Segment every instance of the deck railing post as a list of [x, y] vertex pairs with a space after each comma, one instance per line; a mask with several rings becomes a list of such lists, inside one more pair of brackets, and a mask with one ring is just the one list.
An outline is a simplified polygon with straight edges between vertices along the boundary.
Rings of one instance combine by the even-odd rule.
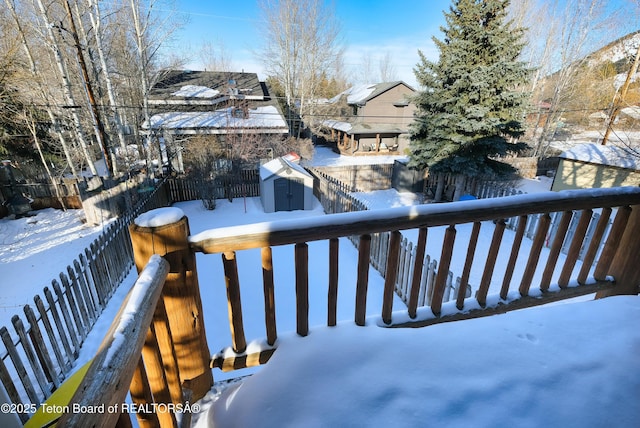
[[[209, 366], [210, 356], [205, 333], [202, 305], [197, 275], [195, 254], [189, 246], [188, 237], [190, 233], [188, 219], [179, 208], [160, 208], [140, 215], [129, 228], [134, 254], [135, 264], [139, 273], [154, 253], [162, 256], [170, 263], [170, 271], [165, 282], [162, 294], [170, 331], [162, 334], [170, 334], [171, 338], [157, 338], [160, 344], [173, 343], [181, 382], [191, 381], [194, 401], [202, 398], [210, 389], [213, 383], [213, 376]], [[168, 354], [163, 350], [162, 355]]]
[[604, 297], [608, 295], [632, 294], [638, 294], [640, 291], [640, 263], [640, 241], [637, 236], [640, 236], [640, 205], [636, 205], [631, 207], [629, 218], [610, 266], [607, 273], [615, 279], [616, 286], [612, 289], [599, 293], [597, 297]]

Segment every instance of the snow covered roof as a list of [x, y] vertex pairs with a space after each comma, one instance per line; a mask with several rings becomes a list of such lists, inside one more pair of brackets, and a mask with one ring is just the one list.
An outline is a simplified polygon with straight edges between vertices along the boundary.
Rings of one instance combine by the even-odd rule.
[[[152, 129], [179, 130], [183, 131], [190, 130], [198, 130], [202, 132], [218, 133], [231, 129], [239, 130], [244, 129], [260, 130], [266, 132], [287, 133], [288, 129], [286, 122], [275, 106], [264, 106], [252, 109], [248, 109], [246, 117], [242, 114], [234, 114], [237, 110], [232, 107], [213, 111], [207, 111], [171, 112], [155, 114], [150, 119]], [[148, 123], [144, 123], [142, 128], [149, 129]]]
[[[621, 114], [627, 115], [636, 120], [640, 120], [640, 106], [629, 106], [631, 107], [626, 107], [620, 110]], [[640, 76], [640, 73], [637, 74]]]
[[217, 96], [221, 93], [219, 90], [210, 88], [205, 86], [193, 85], [185, 85], [175, 92], [171, 93], [172, 96], [185, 97], [208, 98], [212, 98]]
[[326, 120], [322, 122], [322, 125], [326, 126], [326, 127], [334, 129], [348, 133], [351, 131], [353, 125], [351, 123], [342, 121], [332, 120]]
[[311, 176], [302, 166], [288, 160], [286, 156], [274, 159], [264, 164], [260, 168], [260, 177], [262, 181], [266, 180], [271, 177], [278, 174], [282, 171], [289, 169], [296, 171], [301, 174], [305, 176]]
[[412, 88], [401, 81], [394, 81], [392, 82], [372, 83], [354, 86], [341, 93], [328, 101], [334, 103], [346, 96], [348, 104], [364, 104], [371, 99], [384, 92], [400, 84], [403, 84], [413, 90]]
[[562, 153], [559, 157], [561, 158], [603, 165], [611, 166], [628, 169], [640, 170], [640, 150], [635, 151], [632, 149], [608, 145], [594, 144], [580, 144]]
[[170, 70], [161, 76], [157, 82], [153, 85], [149, 93], [149, 101], [151, 105], [177, 104], [212, 103], [219, 99], [227, 99], [231, 97], [238, 97], [248, 99], [263, 100], [268, 98], [268, 89], [260, 82], [256, 73], [203, 71], [177, 70]]

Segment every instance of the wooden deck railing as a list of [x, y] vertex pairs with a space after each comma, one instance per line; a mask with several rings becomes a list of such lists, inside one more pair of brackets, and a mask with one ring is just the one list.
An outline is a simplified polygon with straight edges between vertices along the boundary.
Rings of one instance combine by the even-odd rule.
[[[142, 361], [141, 357], [143, 346], [153, 346], [152, 340], [145, 341], [153, 330], [152, 322], [159, 303], [165, 279], [169, 271], [169, 265], [162, 257], [154, 256], [140, 275], [139, 279], [129, 293], [110, 329], [102, 343], [85, 376], [56, 426], [91, 427], [111, 427], [117, 424], [130, 425], [128, 408], [123, 404], [133, 378], [135, 383], [147, 378], [144, 366], [148, 361]], [[175, 414], [168, 412], [145, 412], [143, 421], [158, 426], [162, 420], [164, 426], [175, 425]], [[141, 423], [142, 427], [150, 425]]]
[[[296, 332], [303, 337], [309, 333], [309, 262], [308, 243], [327, 239], [329, 255], [327, 325], [335, 325], [339, 268], [338, 263], [339, 238], [357, 235], [359, 240], [357, 274], [356, 287], [354, 320], [357, 325], [365, 325], [371, 233], [391, 231], [381, 313], [382, 322], [389, 327], [416, 327], [463, 318], [482, 316], [590, 293], [637, 294], [640, 281], [640, 240], [640, 188], [617, 188], [514, 196], [506, 198], [339, 214], [281, 222], [212, 229], [190, 237], [187, 220], [176, 208], [165, 208], [156, 214], [164, 223], [145, 222], [131, 227], [136, 263], [139, 267], [150, 259], [158, 265], [156, 254], [164, 256], [170, 266], [163, 292], [165, 304], [156, 306], [156, 294], [139, 315], [137, 334], [132, 333], [131, 345], [119, 366], [104, 363], [106, 355], [113, 355], [113, 344], [105, 345], [94, 363], [104, 371], [87, 377], [88, 384], [128, 385], [146, 337], [143, 353], [150, 387], [132, 394], [136, 403], [179, 403], [181, 387], [196, 391], [195, 400], [212, 380], [202, 366], [206, 345], [194, 253], [221, 254], [227, 293], [231, 347], [206, 361], [208, 367], [229, 370], [265, 363], [277, 348], [277, 326], [275, 321], [273, 246], [294, 245]], [[417, 311], [417, 287], [411, 288], [409, 306], [400, 310], [392, 306], [401, 230], [418, 229], [417, 254], [424, 255], [429, 228], [446, 226], [430, 309]], [[262, 257], [266, 347], [254, 352], [248, 346], [244, 332], [237, 252], [248, 249], [260, 249]], [[472, 264], [483, 263], [483, 275], [476, 295], [466, 299], [461, 291], [456, 297], [456, 306], [443, 311], [442, 297], [448, 269], [458, 226], [472, 224], [469, 241], [462, 244], [467, 248], [462, 278], [467, 281]], [[523, 219], [532, 214], [542, 214], [529, 252], [521, 254], [525, 226], [518, 227], [511, 245], [498, 299], [487, 299], [489, 283], [496, 273], [496, 258], [505, 252], [499, 250], [505, 228], [505, 219], [516, 217]], [[564, 217], [545, 261], [541, 284], [532, 282], [539, 263], [549, 223], [549, 213], [561, 212]], [[582, 212], [580, 224], [570, 238], [569, 249], [555, 287], [551, 287], [551, 274], [559, 261], [558, 254], [565, 240], [567, 227], [575, 211]], [[603, 210], [580, 270], [574, 267], [595, 208]], [[111, 398], [93, 398], [89, 385], [81, 387], [73, 401], [95, 405], [122, 402], [121, 390]], [[476, 254], [478, 233], [481, 227], [493, 227], [490, 249], [486, 254]], [[514, 276], [513, 265], [519, 257], [526, 257], [526, 266], [521, 276]], [[421, 275], [422, 264], [416, 262], [411, 273], [414, 285]], [[616, 208], [614, 225], [605, 237], [604, 225]], [[175, 417], [152, 422], [163, 426], [175, 426]], [[605, 243], [597, 263], [593, 266], [596, 253], [603, 238]], [[165, 305], [177, 298], [182, 302], [170, 310]], [[142, 426], [151, 423], [138, 414]], [[592, 268], [594, 281], [586, 281]], [[223, 278], [206, 278], [207, 281], [219, 281]], [[180, 346], [190, 346], [189, 354]]]
[[[630, 222], [630, 213], [639, 218], [640, 207], [629, 208], [640, 203], [640, 188], [619, 188], [521, 195], [496, 199], [437, 204], [340, 214], [298, 220], [294, 226], [285, 221], [259, 225], [214, 229], [189, 237], [193, 251], [222, 255], [227, 287], [233, 351], [244, 361], [264, 361], [265, 356], [245, 356], [246, 344], [241, 315], [241, 300], [236, 251], [262, 248], [265, 277], [265, 301], [273, 301], [271, 246], [295, 245], [297, 333], [304, 336], [308, 333], [308, 271], [307, 244], [312, 241], [329, 240], [330, 273], [327, 288], [329, 295], [328, 320], [335, 320], [338, 238], [357, 235], [359, 240], [358, 273], [354, 320], [357, 325], [364, 325], [371, 235], [378, 232], [392, 231], [387, 263], [390, 267], [386, 277], [381, 316], [386, 325], [419, 326], [466, 317], [475, 317], [524, 306], [532, 306], [554, 300], [594, 293], [615, 284], [610, 279], [615, 277], [617, 290], [635, 292], [635, 285], [626, 280], [635, 272], [633, 264], [626, 265], [621, 261], [626, 255], [640, 253], [640, 245], [633, 240], [634, 233], [640, 233], [638, 221]], [[406, 316], [397, 316], [402, 320], [395, 324], [392, 303], [400, 242], [398, 230], [419, 229], [416, 253], [423, 256], [429, 228], [447, 226], [430, 306], [432, 314], [424, 319], [417, 318], [418, 287], [412, 286]], [[505, 228], [505, 220], [514, 217], [521, 219], [508, 255], [507, 267], [503, 275], [499, 307], [486, 307], [489, 285], [496, 272], [496, 262]], [[461, 285], [456, 296], [457, 314], [442, 314], [442, 302], [454, 243], [468, 247]], [[563, 220], [551, 246], [540, 284], [535, 284], [540, 291], [532, 291], [534, 275], [538, 267], [550, 220], [549, 213], [563, 212]], [[603, 210], [579, 272], [573, 272], [594, 208]], [[521, 254], [521, 245], [528, 215], [541, 214], [529, 254]], [[466, 299], [465, 293], [471, 265], [484, 262], [483, 274], [476, 296]], [[613, 209], [620, 207], [593, 274], [596, 282], [585, 284]], [[479, 230], [488, 224], [495, 228], [488, 254], [475, 254]], [[550, 282], [566, 237], [570, 242], [558, 282], [559, 292], [550, 292]], [[472, 223], [473, 229], [469, 243], [456, 242], [456, 226]], [[238, 367], [244, 364], [230, 361], [221, 353], [213, 358], [213, 367]], [[581, 213], [582, 220], [571, 238], [566, 236], [567, 227], [575, 213]], [[515, 260], [526, 256], [527, 262], [522, 278], [514, 278]], [[275, 343], [277, 326], [271, 324], [268, 308], [266, 318], [269, 345]], [[411, 275], [414, 285], [420, 282], [422, 263], [415, 263]], [[507, 302], [513, 283], [521, 298], [514, 302]], [[629, 240], [628, 245], [621, 245], [624, 236]], [[482, 221], [495, 220], [495, 226]]]

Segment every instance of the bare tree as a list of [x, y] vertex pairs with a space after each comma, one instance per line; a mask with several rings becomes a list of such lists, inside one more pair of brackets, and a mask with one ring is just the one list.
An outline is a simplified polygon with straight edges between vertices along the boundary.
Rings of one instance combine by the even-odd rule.
[[225, 47], [224, 42], [219, 40], [214, 43], [210, 41], [205, 41], [202, 46], [199, 53], [200, 57], [205, 69], [211, 71], [215, 71], [228, 72], [232, 71], [233, 67], [232, 57]]
[[[261, 0], [260, 5], [264, 22], [265, 46], [259, 55], [265, 65], [267, 73], [276, 78], [282, 86], [289, 109], [295, 109], [303, 117], [308, 100], [315, 98], [320, 81], [321, 71], [329, 74], [336, 69], [342, 53], [339, 43], [339, 26], [332, 11], [320, 0]], [[309, 107], [313, 108], [312, 102]]]
[[[71, 109], [71, 114], [76, 134], [89, 169], [93, 176], [97, 176], [98, 174], [91, 155], [88, 148], [88, 142], [79, 113], [74, 108], [77, 104], [72, 89], [71, 80], [62, 53], [60, 45], [54, 31], [54, 25], [49, 16], [48, 11], [41, 0], [35, 0], [42, 20], [42, 26], [46, 29], [47, 41], [48, 45], [52, 52], [58, 69], [66, 102]], [[62, 31], [62, 29], [59, 25], [57, 30]]]
[[386, 51], [383, 57], [381, 57], [379, 61], [380, 79], [381, 82], [388, 82], [398, 80], [397, 72], [393, 63], [392, 57], [390, 52]]
[[528, 45], [530, 58], [537, 71], [532, 82], [532, 87], [535, 91], [534, 96], [538, 101], [547, 100], [550, 105], [536, 143], [535, 154], [542, 157], [545, 153], [565, 102], [572, 97], [577, 88], [571, 83], [586, 60], [588, 53], [603, 45], [611, 36], [612, 25], [617, 16], [608, 14], [606, 9], [608, 5], [606, 0], [568, 0], [562, 4], [553, 1], [550, 8], [546, 3], [541, 8], [527, 0], [520, 0], [523, 12], [513, 14], [518, 19], [522, 19], [528, 28], [539, 29], [542, 25], [545, 31], [539, 34], [529, 33]]

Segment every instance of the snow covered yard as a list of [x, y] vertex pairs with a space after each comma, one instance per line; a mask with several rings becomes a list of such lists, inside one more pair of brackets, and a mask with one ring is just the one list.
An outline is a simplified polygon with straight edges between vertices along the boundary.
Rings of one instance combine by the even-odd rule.
[[24, 304], [33, 302], [33, 297], [37, 294], [41, 294], [44, 287], [51, 285], [51, 281], [67, 268], [90, 243], [97, 238], [103, 230], [101, 226], [91, 227], [82, 222], [82, 210], [70, 210], [64, 211], [51, 208], [32, 212], [33, 216], [16, 219], [4, 218], [0, 220], [0, 326], [10, 324], [11, 317], [15, 314], [21, 314]]

